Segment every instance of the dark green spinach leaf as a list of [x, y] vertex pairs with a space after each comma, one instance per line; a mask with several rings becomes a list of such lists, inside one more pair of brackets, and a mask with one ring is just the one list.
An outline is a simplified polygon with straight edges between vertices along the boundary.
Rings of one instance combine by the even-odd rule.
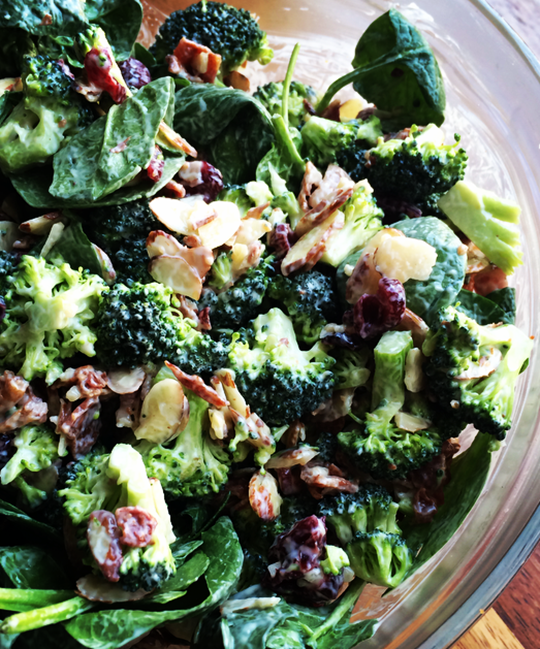
[[140, 0], [85, 0], [85, 12], [89, 22], [98, 25], [104, 30], [111, 45], [116, 59], [122, 61], [129, 57], [140, 29], [143, 16], [143, 8]]
[[509, 287], [492, 292], [487, 296], [482, 296], [467, 290], [461, 290], [457, 296], [458, 309], [474, 319], [481, 325], [503, 322], [507, 324], [513, 324], [515, 320], [515, 289]]
[[58, 241], [47, 256], [49, 260], [55, 256], [59, 256], [73, 268], [83, 267], [91, 272], [100, 276], [102, 275], [102, 265], [94, 247], [83, 230], [81, 224], [77, 221], [72, 221], [69, 226], [64, 229]]
[[19, 509], [10, 503], [0, 500], [0, 517], [4, 517], [12, 523], [16, 525], [19, 524], [33, 530], [34, 533], [48, 541], [55, 539], [58, 540], [60, 537], [57, 531], [48, 525], [35, 520]]
[[397, 10], [392, 8], [372, 23], [361, 37], [357, 45], [352, 63], [354, 70], [332, 84], [318, 106], [318, 111], [323, 112], [339, 89], [353, 82], [354, 89], [367, 100], [375, 104], [385, 131], [396, 131], [414, 124], [423, 125], [434, 123], [439, 126], [443, 123], [446, 100], [442, 76], [434, 54], [423, 35]]
[[37, 547], [29, 546], [9, 546], [0, 548], [0, 566], [12, 583], [15, 588], [30, 589], [65, 589], [69, 587], [69, 581], [63, 570], [49, 553]]
[[9, 28], [19, 28], [31, 34], [38, 35], [74, 35], [80, 32], [88, 23], [84, 11], [85, 3], [81, 0], [11, 0], [7, 2], [2, 2], [0, 9], [0, 27]]

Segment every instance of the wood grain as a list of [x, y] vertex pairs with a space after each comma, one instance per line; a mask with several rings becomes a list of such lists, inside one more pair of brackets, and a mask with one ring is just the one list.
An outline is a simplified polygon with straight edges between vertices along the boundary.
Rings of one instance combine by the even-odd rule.
[[525, 649], [505, 624], [494, 609], [489, 609], [482, 617], [463, 638], [454, 645], [452, 649]]

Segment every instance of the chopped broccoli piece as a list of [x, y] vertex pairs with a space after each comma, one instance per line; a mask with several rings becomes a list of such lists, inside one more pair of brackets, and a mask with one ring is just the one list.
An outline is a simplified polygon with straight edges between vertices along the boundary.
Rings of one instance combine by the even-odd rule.
[[23, 256], [15, 270], [4, 297], [6, 308], [6, 316], [0, 324], [0, 359], [3, 366], [13, 368], [26, 379], [30, 380], [35, 377], [44, 377], [49, 385], [63, 372], [61, 359], [68, 358], [79, 352], [89, 356], [95, 356], [94, 344], [97, 338], [91, 327], [97, 311], [99, 296], [106, 286], [102, 279], [81, 269], [75, 270], [65, 263], [49, 263], [42, 258]]
[[155, 217], [149, 208], [147, 200], [140, 200], [120, 205], [97, 208], [83, 212], [85, 218], [83, 224], [85, 231], [94, 242], [105, 251], [110, 258], [117, 274], [117, 281], [129, 284], [134, 281], [146, 284], [154, 281], [148, 271], [149, 258], [146, 248], [146, 240], [150, 232], [157, 229], [168, 231]]
[[72, 135], [93, 120], [93, 114], [84, 100], [71, 89], [72, 76], [65, 64], [42, 56], [36, 56], [26, 60], [27, 68], [23, 76], [24, 84], [23, 97], [0, 128], [0, 169], [5, 173], [15, 173], [37, 164], [43, 163], [59, 150], [66, 137]]
[[150, 51], [160, 63], [167, 55], [172, 53], [183, 37], [209, 47], [213, 52], [222, 56], [221, 70], [223, 75], [234, 69], [238, 68], [246, 61], [258, 61], [263, 65], [269, 63], [273, 56], [273, 52], [268, 44], [266, 33], [260, 29], [256, 21], [247, 9], [238, 9], [228, 4], [203, 0], [184, 9], [173, 12], [160, 27], [155, 42]]
[[438, 202], [439, 207], [450, 220], [457, 227], [487, 256], [490, 261], [498, 266], [507, 274], [512, 274], [516, 267], [522, 264], [522, 253], [520, 241], [519, 220], [521, 209], [517, 203], [500, 198], [492, 192], [480, 189], [471, 183], [460, 181], [453, 186]]
[[337, 162], [337, 152], [343, 149], [347, 150], [351, 149], [355, 151], [361, 148], [365, 149], [375, 145], [378, 137], [382, 136], [379, 118], [372, 116], [365, 122], [356, 119], [343, 123], [315, 116], [311, 116], [301, 130], [302, 142], [302, 153], [318, 167], [325, 168], [328, 164]]
[[347, 546], [347, 553], [356, 576], [370, 583], [391, 588], [398, 586], [405, 578], [412, 565], [413, 556], [411, 551], [402, 537], [396, 534], [389, 533], [379, 530], [375, 530], [367, 533], [359, 532], [355, 534], [354, 538]]
[[426, 212], [437, 210], [436, 201], [458, 181], [463, 179], [467, 162], [467, 156], [464, 150], [458, 147], [460, 139], [456, 134], [455, 144], [445, 146], [443, 131], [433, 124], [429, 124], [422, 132], [413, 126], [410, 135], [404, 139], [379, 140], [377, 146], [368, 150], [354, 142], [337, 153], [337, 163], [346, 170], [355, 181], [367, 179], [377, 195], [399, 199], [416, 205]]
[[51, 429], [44, 425], [26, 425], [15, 433], [13, 444], [17, 450], [0, 472], [0, 480], [3, 485], [9, 484], [26, 471], [36, 473], [51, 466], [58, 457], [58, 443], [60, 438]]
[[348, 556], [342, 549], [336, 546], [326, 545], [326, 558], [320, 562], [321, 568], [325, 574], [339, 575], [345, 567], [349, 567], [350, 563]]
[[370, 377], [370, 370], [366, 367], [370, 359], [370, 349], [366, 347], [356, 351], [345, 349], [338, 349], [335, 354], [336, 364], [333, 369], [337, 381], [334, 389], [338, 390], [364, 386]]
[[447, 418], [461, 423], [471, 423], [482, 432], [489, 433], [499, 440], [503, 440], [510, 427], [515, 388], [518, 376], [527, 363], [534, 343], [528, 336], [513, 325], [481, 325], [454, 307], [448, 307], [440, 312], [438, 320], [433, 326], [424, 343], [423, 350], [429, 361], [423, 368], [430, 381], [430, 387]]
[[208, 373], [225, 365], [227, 358], [227, 348], [224, 342], [214, 340], [207, 335], [196, 330], [195, 323], [188, 319], [183, 318], [180, 312], [176, 310], [176, 302], [172, 290], [158, 283], [146, 284], [133, 283], [130, 287], [118, 283], [102, 294], [96, 320], [96, 330], [98, 337], [97, 349], [100, 360], [106, 366], [120, 366], [133, 367], [152, 361], [169, 360], [180, 366], [185, 372], [198, 375]]
[[332, 278], [318, 271], [305, 272], [290, 278], [278, 275], [270, 281], [267, 294], [271, 298], [277, 301], [285, 307], [294, 327], [297, 339], [305, 342], [312, 343], [319, 339], [320, 332], [328, 322], [336, 322], [340, 316], [336, 307], [337, 299], [335, 295]]
[[428, 419], [428, 427], [422, 426], [415, 433], [400, 429], [394, 418], [405, 407], [405, 388], [404, 384], [405, 362], [408, 352], [413, 346], [410, 332], [401, 332], [391, 331], [384, 334], [374, 350], [375, 362], [375, 370], [373, 380], [371, 411], [366, 414], [362, 430], [345, 431], [338, 434], [338, 440], [344, 450], [360, 469], [369, 473], [374, 477], [388, 479], [403, 478], [411, 471], [425, 464], [439, 453], [444, 439], [455, 434], [455, 427], [448, 425], [445, 434], [432, 424], [433, 418]]
[[254, 203], [250, 196], [246, 192], [245, 186], [241, 185], [229, 185], [223, 189], [218, 196], [218, 200], [227, 201], [235, 203], [238, 206], [242, 219], [250, 208], [254, 207]]
[[386, 489], [378, 485], [370, 484], [360, 485], [357, 492], [353, 494], [340, 494], [336, 496], [327, 496], [319, 503], [318, 516], [326, 516], [326, 521], [334, 531], [340, 542], [344, 545], [351, 542], [357, 532], [367, 533], [377, 530], [393, 534], [401, 534], [401, 530], [397, 524], [396, 517], [399, 507]]
[[204, 295], [203, 300], [199, 303], [201, 307], [209, 306], [211, 323], [214, 329], [237, 329], [244, 325], [256, 315], [266, 294], [269, 278], [273, 272], [273, 257], [268, 257], [260, 262], [258, 266], [250, 269], [237, 281], [230, 287], [219, 293], [216, 298], [208, 293]]
[[230, 287], [233, 282], [232, 262], [232, 258], [231, 252], [220, 252], [214, 262], [212, 266], [208, 283], [209, 286], [219, 291]]
[[[294, 127], [299, 127], [303, 124], [310, 112], [306, 102], [313, 106], [317, 104], [317, 95], [315, 91], [312, 87], [293, 80], [290, 85], [288, 104], [289, 124]], [[271, 82], [263, 86], [259, 86], [257, 91], [252, 95], [264, 105], [271, 115], [275, 113], [281, 113], [283, 97], [283, 82]]]
[[324, 350], [321, 344], [317, 343], [309, 351], [300, 351], [291, 320], [278, 308], [273, 308], [266, 314], [257, 316], [247, 333], [250, 342], [239, 340], [239, 334], [234, 334], [229, 355], [229, 365], [236, 373], [236, 382], [239, 389], [255, 412], [269, 425], [276, 426], [292, 422], [303, 414], [312, 411], [331, 395], [335, 380], [331, 368], [335, 361]]
[[383, 212], [377, 205], [371, 188], [368, 183], [361, 183], [356, 187], [352, 196], [342, 208], [345, 218], [345, 226], [330, 236], [326, 243], [325, 250], [321, 260], [336, 268], [351, 254], [363, 248], [366, 244], [382, 227]]
[[142, 454], [149, 476], [158, 478], [167, 496], [171, 498], [184, 497], [198, 497], [217, 492], [227, 480], [230, 460], [226, 452], [209, 437], [208, 403], [188, 390], [184, 389], [190, 408], [190, 414], [187, 426], [170, 445], [153, 444], [146, 441], [140, 442], [136, 447]]

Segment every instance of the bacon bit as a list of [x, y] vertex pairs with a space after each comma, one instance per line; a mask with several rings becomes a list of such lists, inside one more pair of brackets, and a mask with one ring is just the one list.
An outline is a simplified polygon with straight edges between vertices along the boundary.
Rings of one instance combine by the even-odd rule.
[[215, 54], [211, 49], [188, 39], [182, 38], [173, 53], [180, 65], [190, 73], [198, 77], [204, 82], [212, 84], [215, 80], [221, 64], [222, 58], [219, 54]]
[[0, 379], [0, 416], [6, 417], [0, 423], [0, 434], [12, 431], [32, 423], [43, 423], [47, 420], [48, 404], [35, 395], [30, 385], [24, 378], [6, 369]]
[[311, 207], [308, 201], [314, 191], [320, 184], [323, 178], [321, 173], [310, 160], [306, 164], [306, 168], [302, 182], [301, 190], [298, 199], [299, 204], [304, 213], [307, 213], [311, 208]]
[[91, 365], [87, 365], [77, 368], [70, 368], [64, 372], [52, 387], [58, 389], [62, 387], [73, 386], [67, 391], [66, 398], [72, 402], [82, 399], [98, 397], [105, 391], [108, 383], [107, 372], [96, 370]]
[[173, 364], [168, 361], [165, 361], [165, 365], [171, 370], [178, 381], [185, 387], [189, 389], [198, 396], [217, 408], [223, 408], [229, 405], [227, 401], [221, 398], [216, 391], [216, 390], [206, 385], [202, 379], [199, 376], [189, 375]]
[[162, 177], [164, 168], [165, 162], [162, 152], [159, 146], [155, 145], [154, 153], [148, 166], [146, 170], [149, 178], [152, 182], [156, 183], [160, 181]]
[[315, 487], [323, 490], [322, 493], [323, 496], [334, 491], [349, 493], [355, 493], [358, 489], [358, 485], [342, 477], [330, 474], [330, 468], [317, 465], [306, 465], [301, 469], [300, 478], [310, 487]]
[[291, 424], [283, 436], [282, 441], [287, 447], [291, 448], [297, 445], [300, 441], [304, 441], [306, 437], [306, 426], [299, 420], [297, 420]]
[[110, 152], [114, 154], [123, 152], [127, 147], [129, 140], [130, 142], [131, 136], [129, 136], [124, 140], [114, 147], [110, 149]]
[[155, 543], [152, 538], [157, 525], [157, 521], [148, 510], [137, 506], [128, 506], [117, 509], [115, 513], [116, 520], [121, 532], [120, 543], [124, 546], [142, 548]]
[[47, 26], [51, 25], [53, 21], [51, 15], [47, 13], [45, 13], [40, 24], [42, 26]]
[[206, 307], [198, 312], [198, 320], [199, 324], [197, 328], [200, 331], [208, 331], [212, 329], [210, 317], [210, 307]]
[[482, 296], [487, 296], [494, 291], [508, 286], [507, 275], [498, 267], [492, 264], [480, 272], [469, 275], [469, 281], [462, 287], [467, 290], [472, 291]]
[[249, 502], [254, 512], [263, 520], [273, 521], [280, 515], [280, 508], [283, 501], [279, 493], [277, 481], [271, 473], [267, 472], [263, 475], [259, 470], [252, 477], [249, 483]]
[[349, 187], [338, 191], [332, 200], [324, 200], [320, 202], [303, 216], [298, 223], [295, 229], [295, 233], [299, 236], [301, 236], [310, 230], [324, 222], [330, 215], [344, 205], [344, 204], [352, 195], [354, 188]]
[[93, 556], [103, 575], [109, 581], [114, 582], [118, 582], [120, 578], [119, 569], [122, 562], [122, 552], [119, 541], [120, 535], [116, 520], [113, 514], [105, 510], [97, 510], [90, 514], [87, 530], [87, 536], [88, 544]]
[[226, 86], [232, 87], [249, 93], [250, 89], [250, 82], [248, 78], [237, 70], [234, 70], [228, 74], [223, 80]]
[[331, 121], [340, 122], [340, 115], [341, 101], [338, 99], [334, 99], [329, 105], [323, 112], [320, 116]]
[[101, 427], [101, 423], [99, 419], [100, 403], [98, 397], [91, 397], [86, 399], [72, 412], [71, 410], [72, 406], [61, 399], [61, 407], [57, 423], [56, 430], [57, 434], [63, 435], [67, 445], [74, 459], [78, 459], [88, 453], [97, 440]]
[[171, 198], [181, 198], [185, 197], [186, 193], [185, 187], [181, 184], [173, 180], [171, 180], [166, 184], [164, 189], [172, 194]]
[[[125, 100], [128, 95], [128, 89], [113, 74], [114, 70], [117, 66], [111, 53], [108, 48], [92, 48], [86, 55], [84, 61], [84, 67], [90, 84], [103, 91], [108, 92], [112, 99], [116, 104], [120, 104]], [[118, 74], [121, 78], [121, 75], [118, 68]]]

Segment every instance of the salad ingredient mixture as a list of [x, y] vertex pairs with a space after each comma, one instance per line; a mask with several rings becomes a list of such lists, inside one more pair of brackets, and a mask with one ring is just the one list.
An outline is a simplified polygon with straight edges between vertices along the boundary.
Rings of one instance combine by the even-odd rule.
[[[443, 131], [445, 100], [443, 80], [433, 52], [420, 32], [394, 9], [375, 19], [358, 41], [351, 69], [321, 96], [293, 76], [300, 46], [294, 48], [285, 79], [250, 89], [248, 61], [266, 65], [274, 56], [265, 33], [249, 11], [205, 0], [173, 13], [163, 24], [150, 51], [135, 41], [143, 18], [140, 0], [18, 0], [0, 8], [0, 478], [0, 648], [24, 649], [38, 643], [58, 647], [104, 649], [181, 646], [244, 649], [353, 647], [375, 633], [376, 619], [349, 620], [365, 585], [394, 589], [432, 557], [457, 530], [483, 489], [492, 455], [511, 429], [514, 390], [532, 350], [532, 340], [515, 325], [515, 291], [506, 280], [522, 262], [518, 205], [466, 180], [467, 155], [457, 134], [449, 144]], [[460, 433], [471, 423], [478, 431], [470, 447], [460, 450]], [[349, 83], [362, 98], [344, 102], [334, 95]]]

